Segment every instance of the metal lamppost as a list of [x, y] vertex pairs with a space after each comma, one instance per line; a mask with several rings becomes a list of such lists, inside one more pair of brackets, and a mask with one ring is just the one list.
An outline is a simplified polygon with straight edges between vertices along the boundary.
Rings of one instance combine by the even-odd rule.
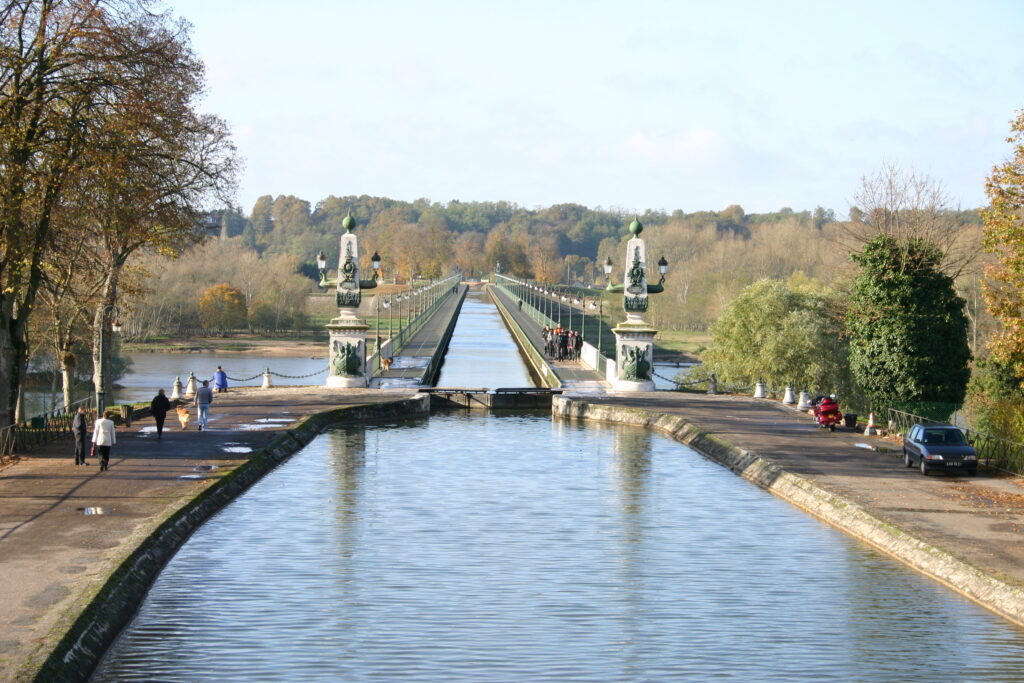
[[585, 327], [586, 321], [585, 315], [586, 313], [586, 308], [585, 293], [582, 300], [578, 298], [573, 298], [573, 305], [581, 305], [581, 335], [584, 341], [586, 336], [586, 331]]
[[327, 262], [325, 253], [321, 250], [316, 257], [316, 262], [320, 281], [319, 286], [323, 288], [326, 277], [326, 272]]
[[[105, 331], [106, 325], [106, 321], [110, 315], [113, 307], [109, 305], [105, 307], [105, 313], [100, 325], [98, 349], [99, 353], [99, 362], [97, 376], [96, 401], [97, 409], [97, 417], [101, 417], [105, 409], [106, 405], [105, 397], [107, 361], [106, 336]], [[113, 334], [121, 331], [121, 325], [117, 320], [111, 321], [111, 330]]]
[[381, 369], [381, 348], [380, 325], [380, 318], [379, 314], [380, 306], [380, 295], [374, 297], [375, 301], [375, 338], [377, 361], [377, 369]]
[[[603, 292], [602, 292], [599, 299], [599, 327], [598, 342], [599, 354], [603, 354], [601, 345], [602, 341], [603, 321]], [[613, 263], [611, 258], [609, 255], [603, 265], [604, 272], [606, 277], [606, 284], [610, 284], [610, 279], [613, 267]]]

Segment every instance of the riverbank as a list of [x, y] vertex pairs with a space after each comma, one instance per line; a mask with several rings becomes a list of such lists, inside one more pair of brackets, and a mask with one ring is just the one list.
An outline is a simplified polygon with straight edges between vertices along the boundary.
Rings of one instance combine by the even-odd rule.
[[119, 429], [109, 471], [100, 474], [94, 460], [86, 467], [73, 466], [71, 440], [54, 443], [29, 455], [0, 472], [0, 554], [3, 558], [4, 576], [0, 589], [0, 680], [34, 680], [44, 670], [43, 680], [83, 680], [137, 606], [155, 575], [195, 527], [283, 459], [300, 448], [326, 425], [349, 417], [361, 419], [419, 412], [410, 402], [425, 403], [411, 393], [367, 390], [330, 390], [319, 386], [266, 389], [244, 389], [216, 395], [208, 431], [197, 432], [194, 421], [184, 432], [170, 414], [162, 440], [156, 440], [152, 419]]
[[311, 333], [306, 337], [290, 339], [260, 337], [255, 335], [234, 335], [229, 337], [187, 338], [172, 338], [153, 342], [137, 343], [126, 343], [121, 346], [122, 353], [129, 354], [162, 353], [181, 353], [244, 354], [270, 357], [327, 358], [328, 348], [325, 334], [318, 336]]
[[993, 476], [962, 477], [949, 474], [926, 476], [903, 466], [900, 450], [885, 441], [853, 432], [828, 432], [817, 428], [807, 416], [773, 401], [731, 396], [660, 392], [617, 396], [555, 399], [553, 413], [562, 417], [642, 426], [663, 432], [767, 490], [934, 579], [1022, 627], [1024, 619], [1024, 480], [1015, 477]]

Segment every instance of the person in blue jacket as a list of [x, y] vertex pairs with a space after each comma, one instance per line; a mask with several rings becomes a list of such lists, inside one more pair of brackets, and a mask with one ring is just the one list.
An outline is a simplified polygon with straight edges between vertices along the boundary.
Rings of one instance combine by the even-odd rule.
[[214, 374], [214, 385], [216, 392], [220, 393], [227, 392], [228, 384], [228, 379], [226, 374], [223, 370], [221, 366], [218, 366], [216, 371]]

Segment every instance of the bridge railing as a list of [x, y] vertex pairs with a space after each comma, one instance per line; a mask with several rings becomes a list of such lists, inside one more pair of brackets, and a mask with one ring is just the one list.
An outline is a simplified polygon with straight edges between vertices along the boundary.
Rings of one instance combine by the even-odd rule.
[[443, 303], [451, 296], [457, 292], [460, 278], [458, 274], [453, 274], [422, 289], [425, 294], [433, 292], [436, 296], [429, 297], [427, 307], [421, 307], [416, 316], [410, 320], [393, 335], [391, 349], [392, 354], [401, 350], [404, 346], [426, 323]]

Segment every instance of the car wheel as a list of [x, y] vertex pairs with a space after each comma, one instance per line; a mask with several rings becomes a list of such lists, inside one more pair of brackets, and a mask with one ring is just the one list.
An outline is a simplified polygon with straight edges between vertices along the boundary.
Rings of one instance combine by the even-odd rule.
[[834, 424], [830, 424], [829, 427], [829, 431], [834, 433], [836, 428]]
[[977, 475], [977, 466], [975, 466], [967, 468], [967, 472], [968, 476], [972, 476], [972, 477]]
[[920, 468], [921, 474], [927, 476], [929, 472], [926, 459], [922, 456], [920, 463]]
[[903, 449], [903, 457], [904, 463], [907, 468], [912, 468], [914, 464], [909, 454], [906, 449]]

